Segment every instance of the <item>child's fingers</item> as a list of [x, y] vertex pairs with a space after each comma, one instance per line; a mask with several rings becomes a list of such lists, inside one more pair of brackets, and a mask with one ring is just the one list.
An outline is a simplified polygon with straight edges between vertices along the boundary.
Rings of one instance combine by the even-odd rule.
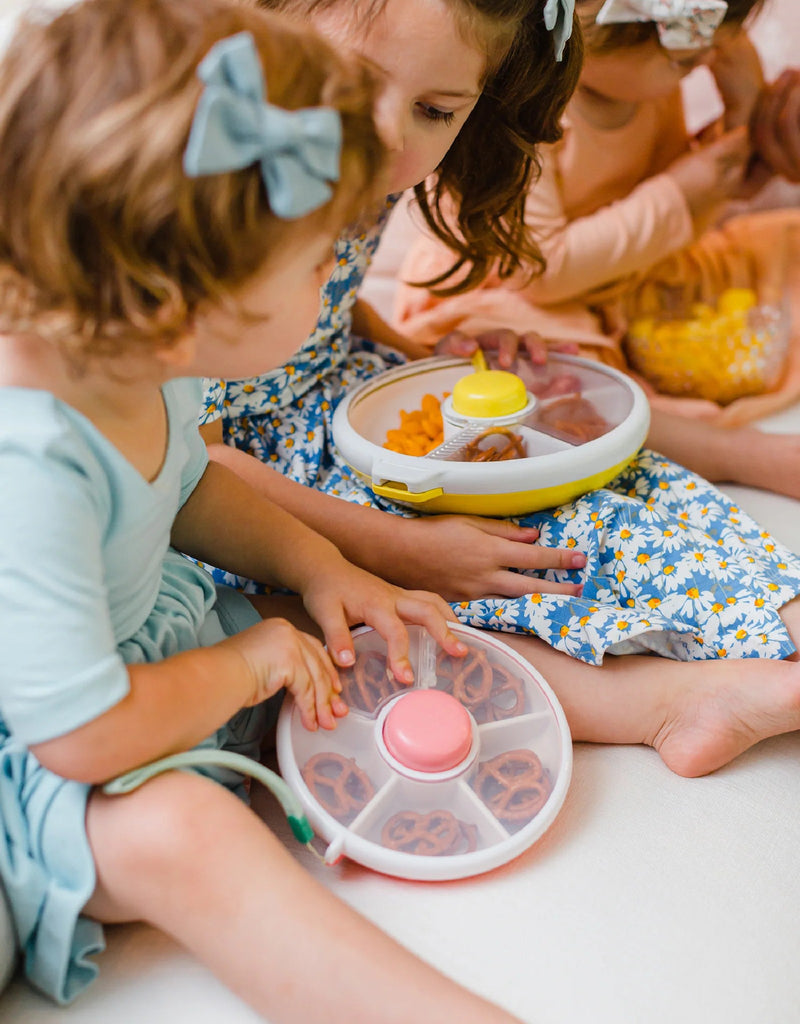
[[414, 680], [413, 670], [408, 657], [409, 649], [409, 639], [407, 629], [398, 614], [399, 606], [399, 601], [396, 609], [385, 607], [370, 609], [371, 613], [366, 619], [367, 624], [372, 626], [380, 635], [387, 644], [387, 658], [389, 666], [396, 679], [403, 683], [411, 684]]
[[471, 526], [478, 529], [485, 534], [508, 540], [517, 543], [534, 543], [541, 533], [537, 527], [527, 527], [516, 524], [508, 520], [492, 519], [480, 517], [470, 517], [469, 522]]
[[511, 369], [516, 360], [519, 347], [519, 336], [509, 330], [501, 335], [498, 340], [497, 350], [498, 364], [502, 369]]
[[338, 681], [335, 670], [323, 647], [317, 639], [306, 634], [302, 634], [294, 671], [287, 687], [292, 694], [299, 711], [302, 723], [308, 731], [316, 731], [318, 726], [328, 729], [335, 729], [335, 717], [341, 717], [342, 713], [337, 704], [341, 699], [335, 691], [334, 683]]
[[323, 729], [335, 729], [337, 717], [342, 717], [347, 713], [347, 709], [338, 692], [341, 687], [337, 673], [326, 651], [316, 638], [309, 637], [306, 652], [306, 661], [310, 675], [315, 712], [317, 721]]
[[522, 570], [582, 570], [586, 564], [586, 554], [573, 548], [557, 548], [539, 544], [522, 544], [513, 540], [508, 542], [500, 541], [493, 550], [498, 564]]
[[477, 336], [477, 342], [480, 348], [488, 352], [495, 352], [497, 365], [500, 369], [509, 369], [514, 364], [519, 346], [519, 336], [512, 330], [505, 328], [499, 328], [483, 332]]
[[580, 346], [577, 342], [571, 341], [560, 341], [558, 342], [551, 342], [548, 347], [550, 352], [555, 352], [570, 355], [578, 355], [580, 352]]
[[448, 622], [457, 620], [450, 606], [436, 595], [425, 592], [407, 592], [398, 600], [397, 608], [404, 620], [423, 626], [446, 652], [458, 657], [467, 653], [467, 646], [449, 629]]
[[546, 364], [548, 356], [548, 346], [546, 340], [537, 332], [532, 331], [524, 333], [521, 337], [521, 342], [527, 352], [532, 364], [537, 365], [542, 365]]
[[476, 351], [478, 344], [475, 339], [470, 337], [459, 330], [454, 330], [443, 336], [436, 344], [434, 348], [435, 355], [448, 355], [461, 356], [466, 358], [472, 355]]
[[[315, 619], [323, 634], [329, 655], [335, 665], [345, 668], [352, 666], [355, 661], [355, 652], [350, 629], [346, 620], [343, 607], [338, 603], [334, 603], [315, 609]], [[342, 688], [337, 676], [334, 688], [338, 691]]]
[[309, 731], [316, 731], [318, 727], [315, 693], [312, 669], [303, 657], [286, 687], [292, 695], [299, 712], [302, 724]]

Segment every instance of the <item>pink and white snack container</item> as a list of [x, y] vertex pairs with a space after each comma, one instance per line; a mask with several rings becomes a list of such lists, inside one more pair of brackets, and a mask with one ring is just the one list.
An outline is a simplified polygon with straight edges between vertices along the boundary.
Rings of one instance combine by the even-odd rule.
[[298, 797], [316, 833], [328, 844], [323, 857], [332, 864], [344, 856], [382, 873], [411, 879], [444, 880], [476, 875], [508, 862], [533, 844], [553, 822], [563, 803], [571, 777], [572, 743], [564, 713], [543, 676], [496, 635], [456, 624], [451, 627], [470, 649], [464, 659], [448, 656], [421, 627], [409, 626], [411, 662], [416, 680], [410, 687], [395, 680], [387, 667], [385, 642], [371, 627], [355, 630], [356, 665], [341, 672], [343, 696], [351, 711], [333, 730], [306, 731], [290, 696], [285, 701], [278, 722], [277, 751], [281, 773]]

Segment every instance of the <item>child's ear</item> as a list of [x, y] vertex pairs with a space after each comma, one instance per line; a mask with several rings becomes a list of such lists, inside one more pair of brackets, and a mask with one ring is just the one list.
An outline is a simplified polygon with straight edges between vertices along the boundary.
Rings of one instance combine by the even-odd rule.
[[167, 347], [161, 347], [156, 352], [157, 359], [172, 369], [185, 369], [194, 363], [196, 352], [196, 343], [193, 334], [187, 332]]

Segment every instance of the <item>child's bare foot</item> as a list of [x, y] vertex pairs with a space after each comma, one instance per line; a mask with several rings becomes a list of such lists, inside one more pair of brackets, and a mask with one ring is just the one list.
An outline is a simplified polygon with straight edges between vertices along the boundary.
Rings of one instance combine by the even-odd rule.
[[[763, 739], [800, 729], [800, 660], [742, 659], [682, 662], [646, 655], [607, 657], [600, 669], [564, 655], [535, 638], [506, 633], [502, 638], [536, 666], [549, 682], [563, 706], [574, 741], [610, 744], [647, 744], [657, 750], [667, 767], [681, 776], [694, 777], [711, 773]], [[800, 618], [800, 600], [786, 605], [781, 613], [797, 643], [795, 617]]]
[[681, 776], [696, 777], [709, 773], [726, 764], [759, 741], [768, 737], [800, 729], [800, 664], [796, 662], [747, 659], [738, 661], [693, 663], [694, 673], [675, 673], [664, 721], [647, 742], [657, 750], [667, 766]]

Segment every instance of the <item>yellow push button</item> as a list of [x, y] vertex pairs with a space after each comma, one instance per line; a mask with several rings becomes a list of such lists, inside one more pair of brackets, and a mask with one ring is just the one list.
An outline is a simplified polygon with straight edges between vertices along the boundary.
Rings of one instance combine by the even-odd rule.
[[525, 408], [529, 399], [524, 383], [517, 375], [506, 371], [496, 370], [485, 370], [467, 374], [455, 383], [452, 394], [452, 409], [457, 415], [470, 418], [481, 418], [494, 419], [511, 415]]

